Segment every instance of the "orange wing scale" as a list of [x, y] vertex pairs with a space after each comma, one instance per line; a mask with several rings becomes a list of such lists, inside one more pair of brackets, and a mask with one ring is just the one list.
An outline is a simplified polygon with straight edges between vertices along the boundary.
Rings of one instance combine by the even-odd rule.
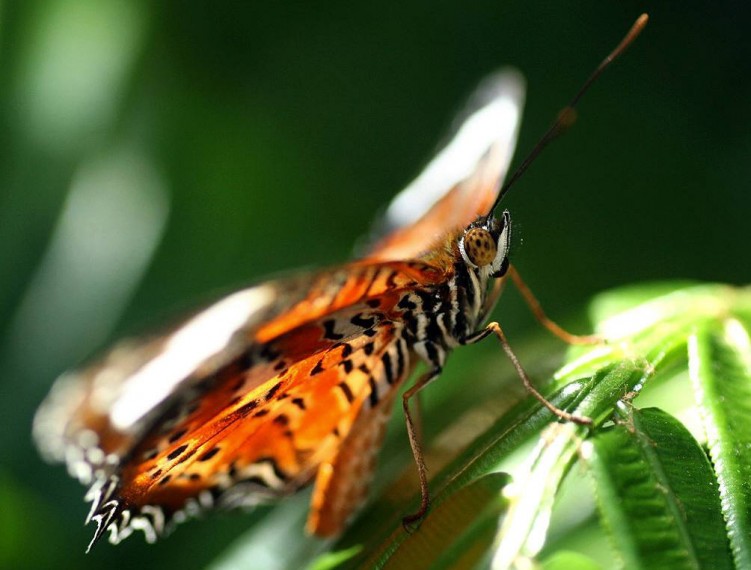
[[379, 301], [381, 308], [388, 307], [389, 301], [396, 302], [399, 292], [416, 287], [433, 285], [446, 278], [445, 269], [437, 266], [416, 260], [412, 261], [377, 263], [362, 261], [349, 264], [334, 272], [325, 274], [315, 280], [307, 296], [288, 311], [260, 327], [255, 333], [253, 341], [268, 342], [305, 323], [314, 322], [341, 309], [347, 308], [358, 302]]
[[361, 410], [347, 437], [341, 444], [336, 454], [330, 459], [322, 462], [318, 470], [310, 511], [306, 528], [309, 533], [322, 537], [335, 536], [340, 532], [354, 513], [366, 501], [370, 483], [376, 467], [377, 456], [386, 432], [388, 422], [393, 410], [393, 402], [398, 390], [393, 390], [381, 401], [377, 407]]

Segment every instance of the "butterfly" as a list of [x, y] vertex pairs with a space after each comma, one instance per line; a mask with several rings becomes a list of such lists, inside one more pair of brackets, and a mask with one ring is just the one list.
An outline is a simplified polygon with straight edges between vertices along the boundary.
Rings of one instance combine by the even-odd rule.
[[[439, 375], [451, 350], [494, 334], [506, 341], [497, 325], [483, 326], [508, 275], [515, 279], [540, 319], [545, 319], [510, 264], [511, 213], [495, 211], [508, 185], [500, 188], [514, 150], [524, 96], [524, 81], [518, 73], [508, 70], [487, 78], [474, 94], [451, 139], [421, 173], [386, 209], [379, 236], [361, 258], [339, 266], [261, 283], [236, 292], [201, 310], [167, 333], [150, 338], [122, 342], [88, 367], [62, 375], [38, 410], [34, 423], [34, 439], [46, 460], [65, 463], [71, 475], [90, 487], [85, 498], [92, 503], [87, 520], [98, 523], [90, 547], [109, 531], [109, 541], [116, 544], [139, 529], [151, 543], [178, 524], [211, 509], [248, 507], [292, 493], [313, 482], [314, 488], [306, 530], [318, 536], [337, 536], [366, 498], [385, 428], [397, 400], [401, 399], [423, 493], [420, 510], [405, 521], [422, 519], [428, 508], [427, 476], [408, 401]], [[564, 419], [578, 419], [552, 407], [531, 385], [511, 352], [513, 363], [532, 393]], [[418, 362], [426, 363], [428, 371], [398, 397]]]

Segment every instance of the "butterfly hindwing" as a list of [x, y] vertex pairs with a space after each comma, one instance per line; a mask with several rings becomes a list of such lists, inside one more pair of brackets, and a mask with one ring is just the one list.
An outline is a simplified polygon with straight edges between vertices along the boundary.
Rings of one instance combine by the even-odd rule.
[[[251, 368], [249, 375], [233, 364], [220, 374], [208, 393], [187, 404], [187, 408], [176, 412], [177, 421], [169, 419], [143, 439], [117, 478], [117, 495], [123, 504], [127, 522], [150, 510], [158, 509], [167, 526], [174, 517], [185, 518], [185, 505], [233, 507], [252, 505], [272, 497], [293, 492], [313, 479], [321, 464], [334, 461], [360, 415], [379, 407], [382, 399], [391, 400], [393, 392], [405, 374], [409, 358], [405, 345], [397, 343], [394, 325], [378, 319], [380, 313], [368, 313], [364, 309], [337, 315], [349, 321], [356, 316], [364, 324], [339, 340], [327, 342], [327, 347], [289, 365]], [[287, 340], [293, 343], [298, 334], [306, 336], [310, 333], [304, 327], [292, 332]], [[319, 335], [331, 334], [319, 327]], [[391, 367], [386, 373], [384, 361]], [[268, 376], [262, 382], [258, 374]], [[384, 360], [386, 352], [394, 355]], [[155, 535], [164, 529], [156, 528]]]
[[[396, 388], [381, 394], [377, 405], [361, 409], [345, 440], [341, 444], [331, 459], [321, 463], [318, 470], [311, 507], [306, 528], [312, 534], [319, 536], [335, 536], [342, 530], [349, 519], [365, 502], [371, 481], [375, 471], [377, 458], [386, 430], [388, 421], [393, 411], [393, 401], [397, 394]], [[405, 372], [392, 383], [399, 385], [406, 376]], [[394, 351], [403, 349], [394, 345]]]

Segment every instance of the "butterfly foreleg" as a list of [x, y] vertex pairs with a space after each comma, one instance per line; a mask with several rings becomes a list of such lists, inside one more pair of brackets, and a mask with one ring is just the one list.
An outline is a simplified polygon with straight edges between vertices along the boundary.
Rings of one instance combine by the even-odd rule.
[[530, 309], [536, 320], [550, 332], [568, 344], [577, 345], [596, 344], [604, 341], [600, 335], [579, 335], [573, 334], [567, 331], [547, 316], [539, 302], [530, 289], [523, 280], [514, 266], [510, 264], [507, 274], [512, 280]]
[[403, 394], [403, 407], [408, 435], [419, 477], [421, 497], [420, 508], [414, 513], [403, 517], [402, 521], [405, 527], [424, 518], [430, 508], [430, 497], [427, 474], [427, 468], [425, 462], [418, 431], [410, 410], [410, 400], [421, 392], [426, 386], [440, 375], [441, 368], [436, 367], [423, 374], [410, 389]]
[[497, 322], [493, 322], [488, 324], [486, 328], [469, 338], [472, 342], [476, 342], [492, 334], [498, 338], [506, 354], [516, 370], [526, 390], [542, 404], [546, 408], [561, 419], [584, 425], [592, 425], [593, 422], [591, 418], [581, 416], [569, 413], [559, 408], [548, 400], [535, 388], [517, 356], [512, 349], [503, 331]]

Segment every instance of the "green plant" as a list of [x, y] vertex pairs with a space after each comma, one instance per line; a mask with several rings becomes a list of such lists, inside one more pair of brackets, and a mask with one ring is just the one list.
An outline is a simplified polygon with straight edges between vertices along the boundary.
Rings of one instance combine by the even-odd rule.
[[[392, 490], [385, 491], [342, 538], [312, 564], [316, 568], [388, 567], [393, 568], [517, 567], [570, 568], [749, 568], [751, 559], [751, 290], [721, 285], [663, 284], [622, 289], [596, 297], [590, 308], [593, 321], [607, 343], [571, 350], [564, 366], [553, 377], [548, 393], [555, 404], [595, 419], [595, 428], [554, 421], [550, 413], [529, 398], [509, 410], [432, 479], [433, 510], [416, 532], [408, 533], [400, 526], [405, 507]], [[229, 562], [243, 550], [242, 545], [224, 559]]]

